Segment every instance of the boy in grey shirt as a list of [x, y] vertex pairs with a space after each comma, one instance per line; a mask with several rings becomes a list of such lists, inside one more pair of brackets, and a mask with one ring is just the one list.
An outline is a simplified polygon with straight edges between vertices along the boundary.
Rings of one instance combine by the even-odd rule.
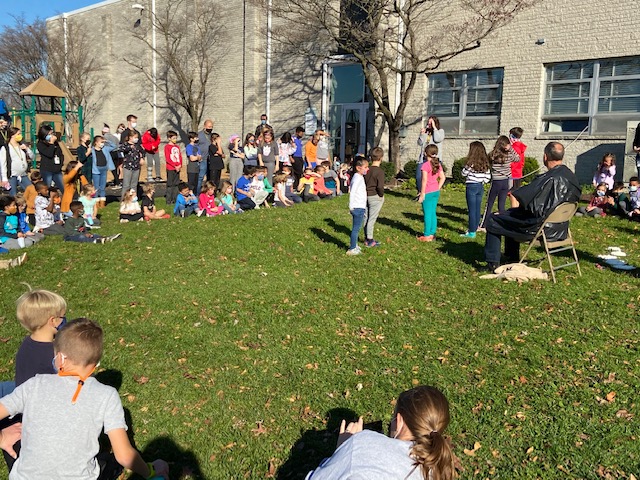
[[[147, 464], [129, 442], [122, 404], [116, 389], [100, 383], [91, 376], [100, 360], [103, 347], [103, 332], [98, 324], [88, 319], [78, 319], [71, 322], [58, 333], [54, 341], [54, 368], [59, 371], [57, 375], [37, 375], [15, 389], [13, 393], [0, 399], [0, 419], [23, 413], [21, 453], [9, 476], [10, 480], [86, 478], [94, 480], [99, 478], [101, 468], [96, 458], [99, 450], [98, 438], [102, 430], [108, 435], [116, 462], [146, 478], [156, 475], [167, 477], [169, 471], [167, 463], [160, 459]], [[13, 456], [12, 446], [20, 436], [19, 430], [4, 431], [0, 439], [0, 447]]]

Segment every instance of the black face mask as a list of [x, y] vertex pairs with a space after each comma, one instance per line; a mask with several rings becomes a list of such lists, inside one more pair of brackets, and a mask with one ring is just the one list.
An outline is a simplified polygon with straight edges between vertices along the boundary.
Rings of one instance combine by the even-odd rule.
[[90, 146], [91, 142], [92, 141], [88, 140], [84, 142], [86, 143], [85, 144], [87, 147]]
[[209, 135], [211, 134], [213, 130], [211, 129], [206, 129], [203, 131]]

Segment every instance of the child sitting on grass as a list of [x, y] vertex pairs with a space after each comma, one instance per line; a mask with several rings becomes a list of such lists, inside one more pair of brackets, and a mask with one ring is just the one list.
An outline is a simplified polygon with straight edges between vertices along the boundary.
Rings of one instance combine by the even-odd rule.
[[138, 202], [138, 198], [134, 189], [129, 189], [124, 192], [120, 205], [119, 213], [120, 223], [126, 223], [132, 221], [142, 221], [144, 220], [141, 208]]
[[295, 191], [294, 187], [296, 180], [292, 173], [293, 171], [292, 166], [286, 165], [282, 167], [282, 172], [286, 175], [285, 186], [285, 193], [286, 197], [294, 203], [302, 203], [302, 199]]
[[206, 181], [202, 186], [201, 192], [199, 196], [198, 203], [200, 210], [202, 210], [207, 217], [211, 217], [223, 214], [225, 210], [223, 206], [218, 206], [217, 204], [215, 195], [216, 187], [214, 183], [210, 181]]
[[597, 187], [595, 192], [591, 199], [589, 204], [585, 207], [579, 207], [576, 213], [576, 216], [581, 216], [585, 215], [591, 217], [606, 217], [606, 209], [609, 203], [607, 195], [608, 185], [602, 181]]
[[100, 243], [111, 242], [120, 237], [120, 234], [104, 237], [91, 233], [89, 228], [85, 226], [84, 211], [83, 204], [79, 201], [72, 201], [70, 206], [72, 215], [65, 223], [64, 228], [65, 230], [64, 241], [70, 241], [86, 243]]
[[26, 211], [27, 207], [26, 201], [23, 193], [18, 193], [15, 198], [18, 211], [18, 230], [26, 235], [30, 236], [36, 243], [44, 238], [44, 236], [42, 233], [38, 233], [32, 232], [28, 222], [28, 219]]
[[613, 213], [624, 219], [633, 219], [634, 212], [629, 195], [625, 192], [625, 186], [623, 182], [615, 182], [610, 196], [608, 196], [608, 202], [612, 209]]
[[28, 220], [31, 226], [35, 226], [36, 221], [35, 218], [35, 201], [38, 194], [34, 185], [40, 181], [41, 181], [41, 176], [39, 171], [33, 170], [30, 175], [31, 184], [27, 186], [24, 192], [24, 197], [26, 201], [26, 213], [28, 217]]
[[[157, 475], [167, 478], [169, 471], [168, 464], [161, 459], [147, 464], [130, 444], [122, 404], [115, 388], [101, 384], [91, 376], [99, 363], [103, 349], [103, 332], [99, 325], [91, 320], [82, 318], [72, 321], [55, 336], [53, 366], [59, 375], [39, 375], [30, 379], [0, 400], [0, 419], [23, 413], [22, 435], [26, 440], [21, 450], [20, 456], [13, 467], [12, 478], [52, 478], [52, 473], [57, 478], [85, 478], [98, 479], [101, 467], [96, 456], [100, 448], [98, 438], [103, 430], [108, 437], [114, 454], [105, 463], [112, 464], [113, 460], [147, 479]], [[0, 441], [0, 446], [15, 456], [12, 446], [19, 433], [14, 431], [10, 436], [5, 430]], [[123, 468], [119, 468], [112, 478], [119, 476]]]
[[294, 202], [288, 199], [286, 195], [286, 174], [282, 173], [274, 175], [275, 202], [275, 206], [280, 207], [289, 207], [294, 205]]
[[243, 211], [237, 203], [233, 195], [233, 188], [232, 184], [228, 181], [223, 181], [221, 187], [219, 197], [219, 202], [221, 207], [229, 214], [236, 214], [243, 213]]
[[255, 174], [250, 185], [251, 190], [253, 193], [252, 199], [256, 206], [255, 208], [259, 209], [261, 205], [267, 208], [271, 207], [267, 201], [266, 202], [268, 196], [273, 192], [273, 188], [269, 183], [266, 175], [268, 171], [266, 167], [260, 166], [255, 168]]
[[315, 175], [314, 182], [313, 186], [316, 194], [322, 199], [329, 199], [333, 197], [335, 193], [326, 187], [323, 176], [325, 172], [325, 167], [318, 165], [314, 170]]
[[155, 205], [155, 187], [151, 182], [147, 182], [142, 187], [144, 195], [142, 201], [142, 209], [145, 220], [148, 221], [155, 219], [166, 219], [170, 218], [170, 215], [166, 214], [165, 210], [158, 210]]
[[37, 242], [40, 238], [36, 239], [34, 233], [30, 231], [24, 233], [19, 230], [19, 222], [17, 206], [15, 197], [8, 195], [0, 196], [0, 245], [7, 250], [19, 249], [31, 246]]
[[38, 194], [35, 201], [35, 230], [46, 235], [60, 235], [64, 234], [64, 222], [61, 220], [55, 221], [54, 215], [55, 203], [56, 199], [59, 200], [59, 195], [51, 191], [49, 187], [44, 181], [36, 183], [35, 187]]
[[255, 174], [255, 167], [251, 166], [244, 166], [243, 175], [238, 180], [236, 186], [236, 194], [238, 205], [244, 210], [250, 210], [255, 209], [256, 205], [252, 198], [253, 192], [251, 189], [251, 184], [252, 178]]
[[324, 167], [323, 176], [325, 187], [331, 191], [333, 196], [336, 196], [341, 194], [339, 187], [339, 180], [336, 171], [331, 168], [331, 162], [327, 160], [322, 163], [323, 169]]
[[198, 206], [198, 201], [196, 197], [188, 184], [184, 182], [181, 182], [178, 187], [179, 193], [176, 199], [174, 210], [174, 215], [183, 218], [193, 214], [201, 216], [203, 212]]
[[306, 203], [314, 201], [319, 201], [320, 197], [316, 193], [314, 187], [315, 179], [316, 175], [311, 168], [305, 168], [303, 175], [299, 180], [298, 189], [298, 193], [301, 194], [303, 201]]
[[82, 188], [79, 200], [82, 204], [84, 208], [84, 217], [86, 225], [92, 228], [99, 228], [100, 221], [97, 217], [97, 210], [98, 212], [97, 204], [98, 200], [95, 198], [96, 190], [92, 184], [85, 184]]

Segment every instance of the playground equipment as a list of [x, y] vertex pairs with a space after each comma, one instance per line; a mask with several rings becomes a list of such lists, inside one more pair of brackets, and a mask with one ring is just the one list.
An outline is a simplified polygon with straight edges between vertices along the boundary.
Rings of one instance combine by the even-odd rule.
[[68, 145], [72, 148], [77, 148], [80, 134], [84, 130], [83, 109], [80, 105], [77, 111], [71, 111], [67, 109], [67, 94], [42, 76], [26, 88], [19, 92], [21, 99], [21, 109], [12, 109], [10, 113], [13, 125], [22, 130], [25, 141], [30, 144], [34, 154], [34, 168], [37, 151], [36, 146], [38, 129], [43, 124], [49, 124], [54, 130], [60, 141], [59, 143], [65, 158], [69, 160], [75, 157], [69, 149]]

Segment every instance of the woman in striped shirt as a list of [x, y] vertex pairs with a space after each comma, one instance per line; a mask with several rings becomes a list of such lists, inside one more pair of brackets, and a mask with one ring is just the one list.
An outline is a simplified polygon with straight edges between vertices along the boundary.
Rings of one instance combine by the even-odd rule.
[[498, 212], [504, 212], [507, 196], [512, 185], [511, 168], [511, 163], [520, 161], [520, 158], [511, 145], [508, 137], [503, 135], [499, 137], [491, 153], [489, 154], [491, 166], [491, 185], [482, 223], [482, 228], [477, 231], [484, 231], [487, 216], [491, 213], [496, 197], [498, 200]]
[[481, 205], [484, 192], [484, 184], [489, 182], [491, 178], [489, 159], [483, 144], [479, 141], [475, 141], [470, 144], [465, 165], [462, 170], [462, 174], [466, 179], [466, 199], [469, 212], [468, 231], [460, 236], [470, 238], [475, 238], [477, 229], [480, 221]]

